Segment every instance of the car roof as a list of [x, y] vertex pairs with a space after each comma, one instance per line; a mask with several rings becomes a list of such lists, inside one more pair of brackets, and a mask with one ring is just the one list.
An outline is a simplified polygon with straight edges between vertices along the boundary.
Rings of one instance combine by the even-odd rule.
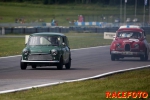
[[132, 31], [141, 32], [145, 31], [143, 29], [133, 28], [122, 28], [117, 30], [118, 32], [125, 31]]
[[119, 29], [124, 28], [136, 28], [141, 29], [141, 27], [137, 25], [122, 25], [124, 26], [120, 26]]
[[118, 32], [123, 31], [130, 31], [143, 32], [144, 31], [140, 26], [134, 25], [125, 25], [123, 26], [119, 26], [121, 27], [117, 30]]
[[61, 33], [49, 32], [42, 32], [38, 33], [34, 33], [29, 36], [65, 36], [65, 35]]

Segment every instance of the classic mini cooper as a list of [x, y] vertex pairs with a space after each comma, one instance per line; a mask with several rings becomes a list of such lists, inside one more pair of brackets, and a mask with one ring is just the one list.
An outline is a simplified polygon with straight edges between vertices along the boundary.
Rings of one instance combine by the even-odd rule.
[[64, 34], [58, 33], [42, 32], [44, 33], [35, 33], [30, 35], [27, 43], [25, 48], [23, 49], [22, 54], [20, 65], [20, 68], [23, 70], [25, 70], [29, 64], [32, 68], [36, 68], [38, 66], [57, 66], [57, 69], [61, 70], [62, 69], [64, 64], [66, 69], [70, 69], [71, 65], [71, 54], [69, 46], [69, 43], [67, 38]]
[[140, 59], [140, 60], [144, 61], [148, 60], [149, 52], [150, 51], [149, 44], [147, 42], [145, 37], [146, 35], [143, 29], [142, 29], [138, 26], [130, 26], [126, 25], [128, 26], [122, 26], [117, 30], [116, 35], [114, 38], [114, 39], [111, 44], [110, 49], [111, 59], [112, 61], [117, 60], [121, 59], [119, 58], [130, 57], [139, 57]]

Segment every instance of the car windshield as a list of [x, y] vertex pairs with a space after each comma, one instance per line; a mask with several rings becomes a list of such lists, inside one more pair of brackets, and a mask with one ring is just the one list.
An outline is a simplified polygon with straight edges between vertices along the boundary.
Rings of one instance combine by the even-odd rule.
[[117, 36], [119, 38], [132, 38], [137, 39], [142, 37], [140, 36], [142, 36], [140, 32], [119, 32]]
[[29, 45], [35, 46], [40, 45], [45, 45], [49, 46], [50, 45], [54, 46], [58, 46], [60, 41], [60, 37], [56, 36], [34, 36], [30, 37], [28, 44]]

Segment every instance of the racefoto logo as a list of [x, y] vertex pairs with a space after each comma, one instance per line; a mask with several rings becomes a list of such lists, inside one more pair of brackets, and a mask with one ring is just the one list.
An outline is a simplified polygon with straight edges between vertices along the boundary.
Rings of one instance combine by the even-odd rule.
[[108, 92], [107, 90], [106, 94], [106, 98], [141, 98], [145, 99], [148, 98], [148, 93], [144, 91], [132, 92], [131, 91], [125, 92], [126, 91], [121, 92], [117, 91], [119, 92]]

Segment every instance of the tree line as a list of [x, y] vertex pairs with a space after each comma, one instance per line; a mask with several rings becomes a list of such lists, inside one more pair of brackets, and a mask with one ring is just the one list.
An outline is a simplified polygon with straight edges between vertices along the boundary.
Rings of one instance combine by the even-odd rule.
[[[44, 4], [46, 5], [51, 4], [68, 4], [72, 3], [79, 4], [95, 4], [110, 5], [119, 5], [121, 1], [122, 1], [123, 4], [125, 1], [126, 0], [0, 0], [0, 2], [25, 2], [29, 3]], [[127, 0], [127, 4], [130, 5], [135, 5], [135, 2], [136, 0]], [[137, 0], [137, 4], [137, 5], [141, 6], [140, 5], [142, 6], [142, 3], [144, 6], [144, 1], [146, 0]], [[146, 1], [149, 2], [149, 0]]]

